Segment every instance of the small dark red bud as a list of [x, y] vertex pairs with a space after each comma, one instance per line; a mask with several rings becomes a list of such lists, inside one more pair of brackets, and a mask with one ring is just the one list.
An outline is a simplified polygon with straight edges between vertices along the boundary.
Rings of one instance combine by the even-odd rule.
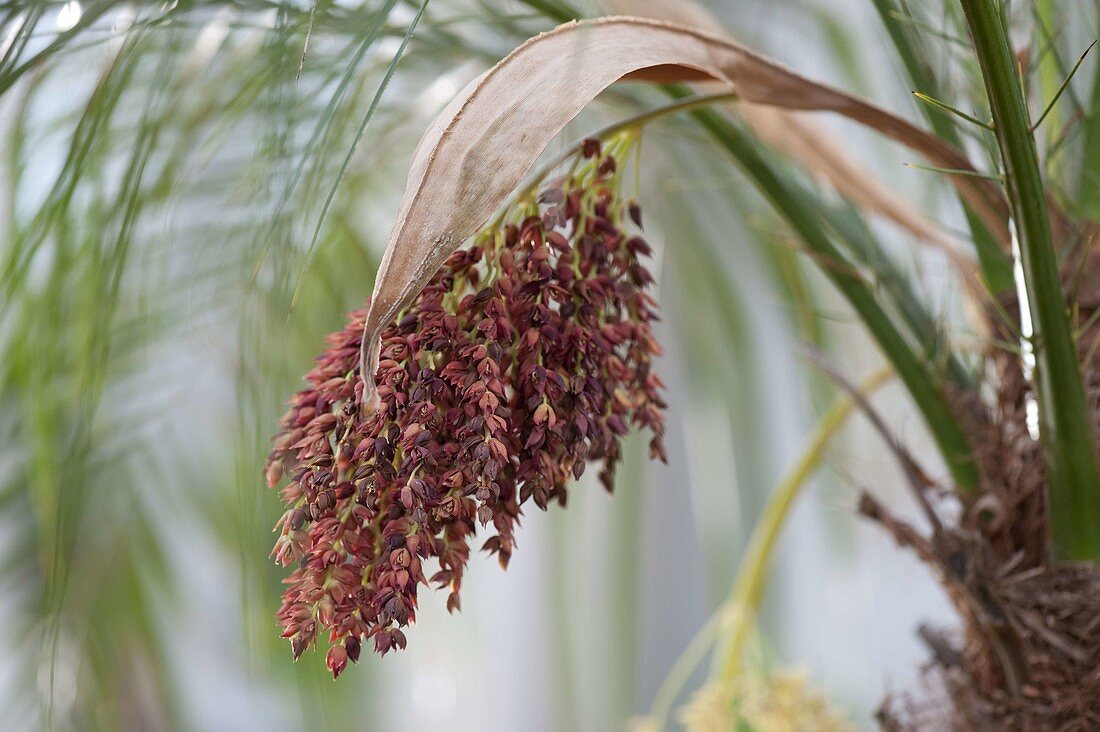
[[333, 508], [335, 504], [335, 496], [331, 490], [328, 490], [318, 495], [316, 503], [317, 508], [322, 514]]
[[361, 644], [359, 640], [356, 636], [351, 636], [346, 639], [344, 644], [348, 657], [353, 662], [357, 663], [360, 657], [361, 651]]

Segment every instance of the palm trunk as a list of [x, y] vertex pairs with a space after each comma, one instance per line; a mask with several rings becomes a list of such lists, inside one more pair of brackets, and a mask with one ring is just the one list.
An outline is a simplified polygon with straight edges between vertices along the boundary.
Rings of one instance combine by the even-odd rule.
[[[963, 505], [959, 520], [926, 539], [866, 494], [861, 502], [861, 513], [881, 523], [901, 545], [914, 551], [937, 572], [962, 621], [961, 633], [949, 634], [928, 629], [920, 631], [934, 654], [925, 689], [906, 698], [887, 700], [879, 714], [880, 724], [887, 730], [1094, 730], [1100, 721], [1100, 567], [1092, 561], [1058, 561], [1052, 538], [1050, 509], [1051, 474], [1042, 443], [1033, 437], [1035, 388], [1019, 351], [992, 346], [984, 357], [996, 391], [995, 403], [987, 406], [971, 395], [957, 400], [967, 411], [959, 418], [969, 424], [983, 479], [976, 497]], [[1092, 347], [1100, 333], [1095, 323], [1078, 338], [1078, 351], [1094, 428], [1100, 416], [1100, 363]], [[1017, 297], [1007, 295], [997, 307], [988, 309], [989, 326], [995, 342], [1011, 343], [1017, 340], [1020, 311]], [[1100, 288], [1089, 284], [1077, 296], [1081, 322], [1090, 323], [1100, 308]], [[1093, 256], [1086, 262], [1084, 281], [1091, 282], [1100, 272], [1100, 258]]]

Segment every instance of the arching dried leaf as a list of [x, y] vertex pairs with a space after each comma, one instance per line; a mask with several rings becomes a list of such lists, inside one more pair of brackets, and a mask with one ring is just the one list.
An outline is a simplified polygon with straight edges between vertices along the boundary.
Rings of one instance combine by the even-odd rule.
[[[975, 262], [971, 254], [963, 250], [957, 240], [891, 190], [831, 136], [804, 113], [745, 101], [726, 104], [730, 113], [742, 119], [758, 137], [778, 152], [790, 157], [827, 182], [841, 195], [863, 209], [886, 218], [919, 239], [939, 248], [959, 270], [970, 289], [976, 276]], [[693, 0], [600, 0], [598, 4], [606, 13], [637, 16], [684, 25], [733, 40], [731, 34], [710, 11]]]
[[[726, 84], [747, 101], [792, 110], [831, 111], [868, 126], [920, 153], [935, 166], [969, 170], [967, 159], [950, 146], [884, 110], [841, 91], [814, 82], [731, 41], [693, 29], [640, 18], [610, 17], [593, 21], [569, 23], [527, 41], [464, 89], [441, 113], [419, 143], [413, 159], [404, 197], [379, 271], [366, 320], [361, 357], [364, 408], [372, 409], [376, 399], [373, 375], [377, 365], [379, 333], [421, 289], [447, 257], [475, 233], [513, 191], [556, 134], [604, 89], [622, 78], [667, 81], [717, 80]], [[1007, 211], [999, 190], [984, 179], [957, 176], [953, 182], [993, 230], [1004, 231]]]

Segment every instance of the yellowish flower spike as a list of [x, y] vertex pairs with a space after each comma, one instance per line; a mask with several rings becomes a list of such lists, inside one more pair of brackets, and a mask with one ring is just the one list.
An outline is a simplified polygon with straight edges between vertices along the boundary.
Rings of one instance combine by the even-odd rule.
[[707, 685], [694, 694], [691, 700], [681, 711], [679, 720], [689, 732], [729, 732], [733, 730], [750, 730], [754, 732], [848, 732], [854, 729], [830, 703], [824, 695], [811, 685], [804, 670], [783, 669], [764, 675], [742, 674], [727, 682], [718, 681]]

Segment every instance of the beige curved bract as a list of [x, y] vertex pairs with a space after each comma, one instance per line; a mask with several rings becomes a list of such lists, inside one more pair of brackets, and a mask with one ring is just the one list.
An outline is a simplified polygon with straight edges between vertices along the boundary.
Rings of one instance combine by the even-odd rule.
[[[883, 217], [921, 241], [928, 243], [942, 252], [959, 272], [969, 304], [983, 292], [973, 254], [958, 240], [893, 191], [864, 166], [806, 113], [739, 100], [724, 105], [730, 114], [742, 119], [764, 143], [782, 155], [802, 165], [807, 171], [826, 182], [840, 195], [864, 211]], [[610, 15], [631, 15], [680, 24], [733, 40], [723, 24], [708, 10], [693, 0], [599, 0], [598, 6]], [[706, 86], [721, 86], [717, 81]], [[1003, 240], [1006, 250], [1011, 243]]]
[[[943, 248], [955, 261], [961, 255], [956, 241], [932, 221], [887, 187], [822, 129], [798, 113], [775, 107], [744, 102], [727, 104], [731, 112], [743, 119], [763, 141], [780, 153], [791, 157], [812, 173], [827, 181], [838, 193], [862, 208], [890, 220], [919, 239]], [[599, 7], [610, 14], [626, 14], [681, 24], [726, 38], [730, 37], [720, 21], [708, 10], [692, 0], [600, 0]]]

